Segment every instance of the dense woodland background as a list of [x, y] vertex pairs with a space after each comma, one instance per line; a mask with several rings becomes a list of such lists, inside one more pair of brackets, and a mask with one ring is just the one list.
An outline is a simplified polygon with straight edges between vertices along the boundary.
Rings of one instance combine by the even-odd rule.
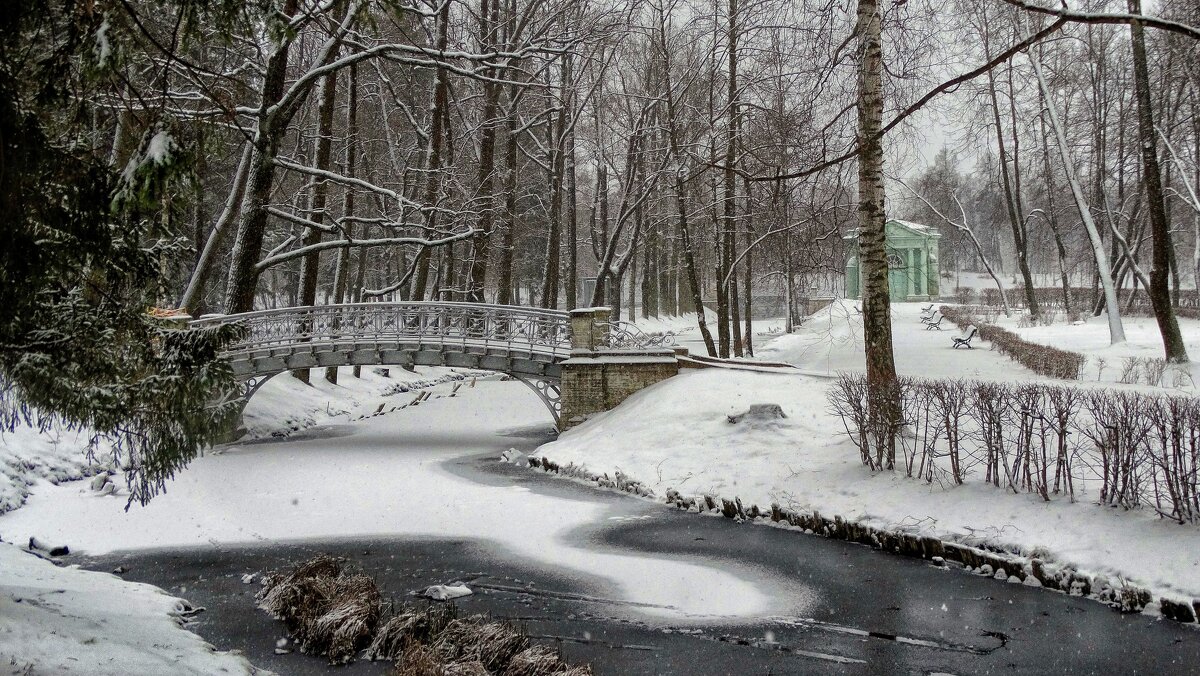
[[[559, 308], [605, 303], [630, 316], [693, 311], [697, 299], [714, 302], [722, 340], [741, 353], [754, 299], [839, 290], [847, 250], [840, 237], [857, 224], [854, 158], [811, 171], [854, 150], [858, 66], [853, 5], [792, 0], [628, 3], [503, 0], [419, 2], [263, 2], [228, 26], [188, 25], [187, 8], [135, 2], [96, 3], [83, 28], [94, 43], [89, 66], [102, 71], [85, 103], [91, 128], [80, 130], [113, 167], [127, 171], [150, 162], [186, 162], [188, 177], [169, 187], [161, 219], [190, 252], [173, 260], [159, 302], [198, 314], [290, 305], [400, 299], [472, 300]], [[1010, 285], [1098, 288], [1093, 258], [1045, 110], [1057, 107], [1076, 174], [1104, 239], [1118, 287], [1148, 284], [1149, 234], [1127, 24], [1071, 22], [977, 78], [956, 86], [886, 134], [889, 211], [942, 229], [942, 270], [982, 270], [986, 258]], [[1052, 19], [1002, 2], [912, 2], [882, 4], [886, 122], [942, 82], [990, 60]], [[1150, 80], [1172, 236], [1171, 281], [1175, 292], [1193, 287], [1200, 256], [1195, 188], [1200, 167], [1200, 75], [1195, 37], [1153, 30], [1147, 38]], [[1187, 24], [1200, 20], [1192, 2], [1163, 2], [1156, 14]], [[1065, 301], [1071, 315], [1099, 307], [1098, 293]], [[1030, 57], [1041, 61], [1050, 96], [1039, 88]], [[1120, 12], [1122, 3], [1097, 2], [1086, 10]]]
[[[715, 316], [695, 315], [710, 354], [752, 355], [752, 319], [764, 312], [794, 316], [801, 298], [840, 293], [846, 258], [860, 257], [868, 382], [883, 393], [893, 381], [884, 217], [904, 216], [942, 231], [942, 291], [972, 302], [978, 295], [954, 289], [962, 271], [988, 272], [1001, 304], [1024, 306], [1035, 321], [1053, 304], [1070, 317], [1107, 313], [1113, 342], [1122, 340], [1121, 311], [1154, 312], [1170, 361], [1187, 361], [1175, 316], [1196, 312], [1200, 254], [1200, 7], [1190, 2], [1091, 1], [1065, 7], [1026, 0], [839, 2], [819, 0], [253, 0], [21, 0], [0, 13], [0, 193], [6, 249], [0, 252], [0, 408], [7, 427], [44, 413], [95, 429], [147, 475], [144, 497], [207, 440], [220, 412], [204, 405], [232, 379], [215, 355], [237, 329], [179, 331], [151, 318], [146, 308], [179, 308], [194, 316], [284, 306], [395, 300], [467, 301], [565, 308], [605, 304], [624, 317], [678, 315], [708, 304]], [[857, 227], [857, 246], [842, 239]]]

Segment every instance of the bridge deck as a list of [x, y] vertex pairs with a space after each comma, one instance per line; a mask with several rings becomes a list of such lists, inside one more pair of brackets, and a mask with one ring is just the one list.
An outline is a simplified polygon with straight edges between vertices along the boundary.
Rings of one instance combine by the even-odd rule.
[[465, 303], [408, 302], [404, 303], [366, 303], [274, 309], [241, 314], [204, 317], [191, 323], [198, 327], [237, 322], [247, 327], [247, 335], [224, 352], [238, 376], [244, 378], [264, 376], [292, 369], [348, 365], [425, 365], [484, 369], [541, 379], [559, 379], [561, 371], [557, 364], [569, 356], [569, 317], [567, 312], [523, 307]]

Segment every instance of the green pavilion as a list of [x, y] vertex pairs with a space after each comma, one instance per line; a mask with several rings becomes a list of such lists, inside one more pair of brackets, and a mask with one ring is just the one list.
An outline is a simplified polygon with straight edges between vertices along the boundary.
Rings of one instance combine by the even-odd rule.
[[[890, 295], [891, 301], [916, 301], [931, 300], [939, 296], [938, 240], [942, 236], [932, 227], [897, 219], [889, 219], [885, 226]], [[862, 279], [857, 253], [858, 230], [854, 230], [844, 236], [849, 252], [846, 268], [845, 288], [847, 298], [856, 299], [861, 297]]]

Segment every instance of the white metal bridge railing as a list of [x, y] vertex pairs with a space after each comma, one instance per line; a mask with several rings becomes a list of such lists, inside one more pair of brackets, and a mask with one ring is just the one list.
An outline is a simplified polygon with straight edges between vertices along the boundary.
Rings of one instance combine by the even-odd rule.
[[244, 338], [226, 348], [227, 355], [264, 348], [312, 343], [352, 343], [417, 340], [467, 348], [498, 349], [513, 353], [524, 353], [566, 357], [570, 350], [569, 317], [568, 312], [525, 307], [463, 303], [430, 302], [395, 302], [391, 303], [364, 303], [272, 309], [238, 314], [203, 317], [192, 322], [197, 327], [236, 322], [244, 324], [248, 329]]

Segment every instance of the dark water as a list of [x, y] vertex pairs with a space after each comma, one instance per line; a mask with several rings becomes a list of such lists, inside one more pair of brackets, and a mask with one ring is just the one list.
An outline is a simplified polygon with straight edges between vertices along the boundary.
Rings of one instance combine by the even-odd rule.
[[437, 583], [468, 579], [477, 593], [458, 602], [464, 613], [484, 613], [518, 622], [540, 640], [559, 644], [569, 661], [591, 663], [598, 674], [1008, 674], [1200, 674], [1200, 633], [1194, 628], [1140, 615], [1123, 616], [1096, 602], [1001, 582], [877, 552], [861, 546], [715, 518], [684, 514], [481, 458], [463, 458], [447, 464], [454, 473], [484, 483], [515, 484], [569, 498], [602, 496], [647, 518], [600, 523], [574, 536], [599, 548], [617, 548], [758, 569], [768, 576], [813, 590], [817, 597], [807, 617], [769, 617], [749, 623], [689, 622], [643, 618], [632, 605], [605, 598], [600, 583], [520, 558], [486, 541], [377, 538], [255, 546], [137, 552], [80, 560], [87, 567], [104, 570], [125, 566], [124, 578], [152, 583], [206, 608], [189, 627], [222, 650], [240, 649], [255, 665], [284, 674], [387, 673], [389, 665], [360, 662], [335, 668], [298, 653], [275, 655], [276, 642], [285, 636], [283, 628], [254, 606], [257, 584], [242, 583], [242, 574], [283, 568], [322, 551], [343, 557], [373, 576], [395, 601], [414, 600], [409, 593]]

